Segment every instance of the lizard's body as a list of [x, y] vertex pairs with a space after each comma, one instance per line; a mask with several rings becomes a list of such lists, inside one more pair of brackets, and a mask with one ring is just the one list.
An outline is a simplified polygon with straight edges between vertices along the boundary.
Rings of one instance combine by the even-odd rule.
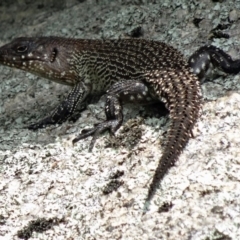
[[122, 124], [123, 117], [122, 112], [122, 102], [147, 103], [151, 102], [164, 101], [169, 110], [171, 123], [169, 128], [166, 145], [149, 189], [147, 200], [151, 200], [162, 178], [177, 159], [189, 140], [193, 128], [198, 118], [201, 105], [200, 79], [204, 78], [211, 65], [229, 73], [236, 73], [240, 71], [240, 60], [233, 61], [226, 53], [212, 46], [200, 48], [186, 63], [183, 56], [177, 50], [162, 42], [139, 39], [103, 40], [68, 39], [55, 37], [43, 37], [39, 38], [20, 38], [0, 48], [0, 64], [22, 69], [63, 84], [73, 85], [73, 89], [62, 103], [54, 110], [52, 114], [36, 124], [31, 125], [30, 129], [36, 129], [48, 124], [61, 123], [70, 117], [78, 104], [83, 106], [96, 97], [106, 93], [106, 121], [91, 129], [83, 131], [73, 142], [80, 140], [91, 135], [93, 136], [89, 149], [91, 150], [98, 135], [107, 129], [114, 133]]

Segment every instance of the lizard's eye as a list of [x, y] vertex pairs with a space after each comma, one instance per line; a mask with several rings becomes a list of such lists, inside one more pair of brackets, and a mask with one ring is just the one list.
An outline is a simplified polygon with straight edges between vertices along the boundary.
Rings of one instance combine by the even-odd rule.
[[22, 45], [17, 47], [17, 52], [22, 53], [27, 51], [27, 46], [26, 45]]

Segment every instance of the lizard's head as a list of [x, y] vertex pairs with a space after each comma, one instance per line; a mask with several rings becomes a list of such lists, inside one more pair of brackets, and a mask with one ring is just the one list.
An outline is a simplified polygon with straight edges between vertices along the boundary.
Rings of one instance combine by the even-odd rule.
[[[0, 64], [9, 66], [10, 67], [17, 68], [48, 78], [58, 80], [62, 80], [65, 76], [61, 77], [61, 73], [69, 71], [69, 66], [66, 57], [67, 50], [68, 48], [67, 44], [64, 44], [65, 42], [56, 37], [43, 37], [29, 38], [24, 37], [20, 38], [16, 38], [11, 42], [5, 45], [0, 48]], [[60, 40], [62, 44], [58, 44]]]

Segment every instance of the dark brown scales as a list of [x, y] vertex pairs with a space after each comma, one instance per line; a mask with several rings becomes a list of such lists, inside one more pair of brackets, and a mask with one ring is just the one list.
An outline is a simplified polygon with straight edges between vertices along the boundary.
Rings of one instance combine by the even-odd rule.
[[[201, 93], [200, 89], [199, 82], [195, 76], [189, 72], [187, 68], [179, 72], [174, 71], [174, 70], [168, 71], [172, 74], [167, 74], [163, 75], [163, 79], [157, 79], [152, 83], [155, 87], [155, 91], [161, 93], [165, 87], [162, 82], [171, 82], [170, 86], [166, 89], [164, 95], [166, 94], [167, 98], [167, 105], [170, 112], [170, 121], [171, 121], [164, 149], [152, 181], [150, 185], [146, 201], [147, 202], [151, 200], [160, 182], [167, 172], [175, 163], [188, 142], [191, 135], [192, 130], [198, 118], [201, 105]], [[158, 82], [161, 82], [159, 85]]]

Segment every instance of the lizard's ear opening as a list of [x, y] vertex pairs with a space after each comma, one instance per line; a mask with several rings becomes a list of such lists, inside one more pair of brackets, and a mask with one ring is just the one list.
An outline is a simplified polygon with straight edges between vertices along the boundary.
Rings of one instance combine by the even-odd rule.
[[58, 52], [56, 48], [53, 48], [52, 53], [50, 59], [50, 61], [51, 63], [55, 61], [56, 57]]

